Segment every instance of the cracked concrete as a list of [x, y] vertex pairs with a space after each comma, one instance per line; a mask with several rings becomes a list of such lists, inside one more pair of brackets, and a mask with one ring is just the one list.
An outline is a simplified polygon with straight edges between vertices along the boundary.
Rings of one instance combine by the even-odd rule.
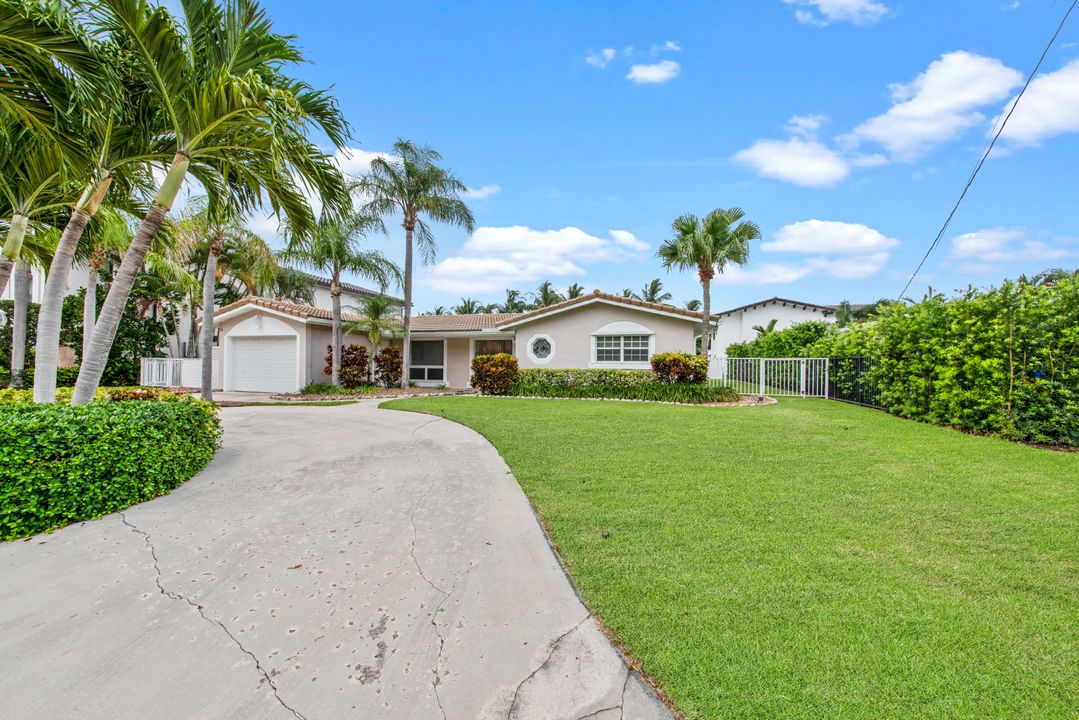
[[368, 402], [339, 407], [225, 408], [225, 445], [206, 471], [169, 495], [110, 516], [0, 547], [0, 688], [5, 718], [207, 719], [442, 718], [446, 720], [561, 718], [669, 719], [670, 714], [612, 647], [568, 584], [518, 486], [490, 444], [466, 428], [427, 416], [378, 410]]

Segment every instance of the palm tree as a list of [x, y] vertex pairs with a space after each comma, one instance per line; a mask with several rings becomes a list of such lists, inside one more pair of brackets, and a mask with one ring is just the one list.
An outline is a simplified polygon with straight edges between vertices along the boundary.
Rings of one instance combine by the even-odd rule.
[[533, 308], [541, 308], [550, 306], [565, 300], [563, 296], [559, 294], [550, 281], [544, 281], [533, 295]]
[[751, 327], [757, 334], [758, 338], [774, 333], [777, 322], [777, 319], [771, 319], [767, 326], [755, 325]]
[[671, 293], [663, 291], [662, 281], [656, 277], [643, 287], [641, 292], [640, 299], [648, 302], [660, 304], [667, 303], [673, 297]]
[[273, 299], [286, 301], [304, 305], [313, 305], [315, 300], [316, 282], [314, 278], [302, 271], [288, 267], [279, 267], [278, 271], [273, 280], [271, 286], [265, 289], [265, 294]]
[[749, 242], [761, 237], [759, 227], [750, 221], [744, 220], [745, 212], [738, 208], [712, 210], [703, 220], [691, 214], [686, 214], [676, 219], [672, 224], [674, 237], [663, 242], [657, 253], [666, 269], [675, 268], [682, 270], [695, 269], [703, 291], [700, 354], [708, 356], [712, 338], [710, 313], [711, 309], [710, 285], [716, 274], [722, 273], [729, 264], [744, 265], [749, 259]]
[[303, 264], [318, 272], [330, 275], [332, 314], [331, 384], [339, 385], [342, 339], [341, 276], [344, 271], [374, 280], [384, 290], [389, 284], [400, 284], [400, 270], [378, 251], [361, 249], [361, 241], [371, 232], [386, 232], [381, 219], [360, 213], [353, 213], [342, 218], [323, 216], [311, 238], [297, 238], [281, 256], [286, 260]]
[[699, 312], [701, 309], [701, 299], [692, 299], [685, 302], [684, 305], [685, 309], [696, 312]]
[[578, 283], [573, 283], [567, 289], [566, 299], [574, 299], [580, 297], [584, 294], [584, 289], [582, 285]]
[[506, 298], [504, 302], [498, 306], [498, 312], [507, 313], [519, 313], [524, 312], [527, 308], [527, 303], [519, 291], [512, 289], [506, 289]]
[[622, 297], [629, 299], [640, 299], [637, 295], [633, 290], [629, 288], [625, 288], [622, 292]]
[[341, 207], [348, 200], [342, 177], [331, 158], [308, 141], [308, 131], [317, 126], [339, 147], [344, 147], [349, 130], [335, 102], [327, 95], [284, 75], [284, 66], [303, 59], [291, 38], [272, 33], [270, 22], [255, 0], [237, 0], [223, 5], [213, 0], [187, 0], [183, 19], [177, 21], [164, 9], [139, 0], [99, 0], [90, 7], [94, 30], [130, 50], [133, 69], [155, 102], [163, 129], [158, 133], [154, 148], [172, 153], [172, 160], [114, 278], [94, 330], [89, 353], [83, 359], [72, 400], [75, 405], [93, 400], [128, 296], [151, 243], [190, 171], [214, 200], [238, 216], [268, 199], [276, 214], [284, 214], [296, 235], [314, 231], [314, 214], [297, 185], [305, 185], [319, 192], [327, 211]]
[[424, 218], [464, 228], [470, 233], [474, 230], [474, 217], [461, 197], [467, 190], [467, 186], [449, 171], [438, 166], [442, 156], [431, 148], [400, 139], [393, 145], [394, 157], [373, 159], [369, 175], [360, 181], [359, 191], [369, 199], [363, 209], [363, 213], [383, 218], [400, 213], [405, 234], [404, 300], [402, 370], [401, 386], [407, 388], [410, 376], [413, 255], [413, 243], [415, 239], [425, 263], [433, 262], [436, 252], [434, 237]]
[[460, 302], [452, 310], [453, 314], [477, 314], [483, 312], [482, 307], [478, 300], [471, 298], [461, 298]]
[[403, 332], [400, 307], [383, 294], [366, 297], [359, 307], [348, 308], [359, 315], [361, 319], [344, 323], [345, 333], [356, 333], [363, 334], [371, 344], [372, 350], [369, 359], [368, 377], [374, 368], [371, 366], [384, 338], [399, 337]]
[[14, 273], [13, 293], [14, 297], [14, 310], [12, 320], [12, 338], [10, 380], [10, 387], [19, 389], [23, 388], [23, 375], [25, 366], [27, 319], [31, 296], [31, 288], [32, 278], [29, 264], [24, 260], [20, 259], [17, 263]]

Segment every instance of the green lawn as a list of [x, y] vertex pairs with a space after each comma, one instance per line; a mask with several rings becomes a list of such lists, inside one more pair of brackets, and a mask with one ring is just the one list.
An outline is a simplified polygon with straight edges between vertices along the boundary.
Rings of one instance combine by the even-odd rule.
[[1079, 455], [1036, 449], [903, 420], [875, 411], [823, 400], [788, 400], [766, 407], [702, 408], [614, 402], [433, 397], [386, 402], [383, 407], [433, 412], [477, 429], [499, 449], [539, 512], [586, 599], [689, 718], [1079, 718]]

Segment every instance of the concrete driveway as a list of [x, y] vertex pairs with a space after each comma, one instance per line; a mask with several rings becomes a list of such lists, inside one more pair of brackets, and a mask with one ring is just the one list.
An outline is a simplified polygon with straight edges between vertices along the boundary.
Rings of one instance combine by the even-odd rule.
[[494, 449], [470, 429], [429, 416], [381, 410], [368, 402], [339, 407], [260, 407], [224, 409], [225, 445], [208, 469], [171, 494], [104, 518], [0, 547], [0, 714], [9, 720], [49, 718], [165, 719], [482, 718], [669, 718], [669, 713], [611, 646], [574, 593], [516, 482]]

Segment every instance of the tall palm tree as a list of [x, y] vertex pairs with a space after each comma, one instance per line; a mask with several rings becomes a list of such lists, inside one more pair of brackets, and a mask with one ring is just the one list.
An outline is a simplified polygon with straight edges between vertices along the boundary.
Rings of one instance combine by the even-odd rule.
[[648, 302], [660, 304], [669, 302], [673, 296], [670, 292], [664, 292], [661, 279], [655, 278], [643, 287], [639, 298]]
[[483, 308], [479, 301], [473, 298], [461, 298], [460, 302], [452, 309], [454, 314], [477, 314], [483, 312]]
[[374, 360], [384, 339], [398, 337], [403, 333], [401, 318], [400, 307], [383, 294], [365, 297], [360, 306], [348, 308], [360, 316], [359, 320], [345, 322], [344, 329], [346, 334], [354, 332], [365, 335], [372, 347], [372, 351], [369, 357], [368, 377], [372, 374]]
[[695, 269], [702, 286], [702, 315], [700, 353], [708, 357], [712, 338], [710, 313], [711, 309], [711, 282], [717, 273], [721, 273], [731, 264], [742, 266], [749, 260], [749, 242], [762, 237], [758, 226], [749, 220], [744, 220], [745, 212], [739, 208], [715, 209], [702, 219], [692, 214], [686, 214], [676, 219], [672, 224], [673, 238], [663, 242], [657, 253], [665, 269], [676, 268], [680, 270]]
[[393, 157], [373, 159], [369, 175], [360, 181], [359, 191], [369, 199], [362, 210], [366, 214], [383, 218], [400, 213], [405, 234], [404, 300], [402, 370], [401, 387], [408, 387], [410, 373], [413, 257], [414, 239], [425, 263], [433, 262], [436, 255], [434, 236], [424, 218], [466, 229], [470, 234], [474, 229], [474, 217], [462, 197], [467, 191], [467, 186], [451, 172], [439, 166], [441, 155], [431, 148], [400, 139], [393, 145]]
[[527, 303], [521, 293], [517, 290], [507, 288], [505, 301], [498, 306], [498, 311], [504, 313], [521, 313], [527, 310]]
[[300, 236], [281, 256], [286, 260], [302, 264], [318, 272], [329, 275], [332, 312], [331, 384], [338, 385], [340, 377], [342, 337], [341, 274], [347, 272], [373, 280], [384, 290], [391, 284], [397, 285], [400, 281], [400, 270], [380, 252], [361, 248], [363, 239], [372, 232], [386, 233], [381, 219], [361, 213], [353, 213], [341, 218], [327, 215], [321, 218], [314, 234], [306, 239]]
[[283, 67], [303, 59], [291, 38], [272, 33], [270, 22], [255, 0], [185, 0], [183, 19], [176, 20], [165, 9], [140, 0], [99, 0], [90, 7], [94, 29], [130, 51], [134, 69], [156, 102], [163, 130], [156, 139], [157, 150], [172, 152], [165, 176], [114, 278], [96, 325], [88, 355], [84, 357], [72, 400], [75, 405], [93, 400], [127, 299], [142, 262], [189, 172], [198, 178], [210, 196], [240, 216], [267, 198], [276, 213], [283, 213], [296, 234], [314, 231], [314, 214], [297, 185], [307, 185], [321, 194], [325, 208], [340, 208], [348, 199], [342, 178], [331, 158], [308, 141], [308, 131], [316, 127], [324, 131], [336, 146], [345, 146], [349, 128], [331, 97], [285, 75]]
[[23, 375], [25, 367], [27, 321], [30, 302], [32, 277], [29, 263], [21, 259], [17, 263], [14, 273], [13, 293], [14, 297], [14, 308], [12, 320], [12, 346], [11, 351], [10, 386], [19, 389], [23, 388]]
[[570, 285], [567, 289], [566, 299], [574, 299], [580, 297], [584, 294], [584, 289], [582, 285], [578, 283], [575, 283]]
[[556, 304], [565, 300], [563, 296], [559, 294], [550, 281], [543, 281], [533, 295], [533, 308], [541, 308]]

